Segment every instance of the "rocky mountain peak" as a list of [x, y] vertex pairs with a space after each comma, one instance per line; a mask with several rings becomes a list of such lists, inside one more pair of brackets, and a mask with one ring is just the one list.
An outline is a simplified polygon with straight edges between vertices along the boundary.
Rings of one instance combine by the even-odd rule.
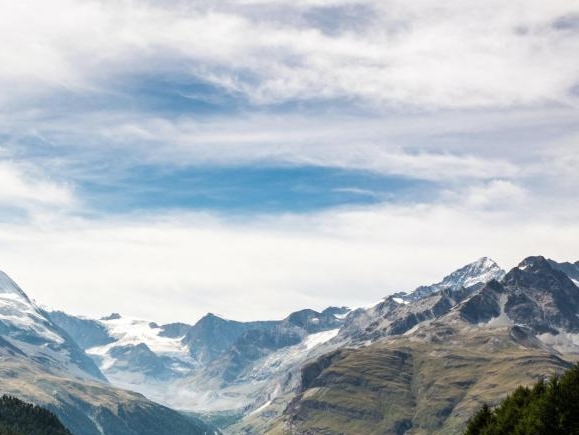
[[44, 362], [47, 368], [54, 371], [74, 373], [77, 377], [107, 381], [93, 362], [65, 332], [51, 320], [46, 312], [37, 306], [7, 274], [0, 272], [0, 333], [3, 343], [9, 343], [4, 348], [0, 345], [0, 355], [8, 348], [15, 349], [21, 354]]
[[345, 312], [344, 310], [329, 308], [320, 313], [311, 309], [304, 309], [290, 314], [287, 318], [282, 321], [282, 326], [293, 326], [301, 328], [310, 333], [320, 332], [326, 330], [338, 328], [343, 324], [342, 320], [335, 316]]
[[559, 331], [574, 332], [579, 331], [579, 320], [577, 316], [579, 309], [579, 290], [569, 276], [558, 268], [558, 264], [541, 256], [532, 256], [526, 258], [516, 267], [509, 271], [501, 282], [506, 290], [507, 298], [504, 303], [504, 311], [514, 324], [527, 326], [539, 334], [548, 333], [557, 335]]
[[110, 315], [102, 317], [100, 320], [104, 321], [117, 320], [121, 319], [123, 317], [118, 313], [111, 313]]
[[579, 287], [579, 261], [575, 262], [576, 263], [564, 262], [560, 263], [550, 259], [548, 259], [549, 264], [554, 268], [564, 273]]
[[478, 285], [482, 285], [492, 280], [500, 280], [505, 276], [505, 272], [498, 264], [488, 257], [481, 257], [481, 258], [458, 269], [443, 278], [440, 282], [427, 286], [421, 286], [408, 295], [402, 298], [408, 301], [414, 301], [422, 299], [430, 295], [445, 289], [457, 290], [463, 287], [468, 288]]
[[524, 259], [518, 266], [514, 268], [506, 274], [503, 280], [503, 284], [507, 286], [518, 286], [522, 287], [547, 289], [553, 291], [562, 287], [574, 286], [570, 278], [565, 272], [561, 271], [559, 267], [553, 267], [555, 263], [551, 260], [547, 260], [544, 256], [531, 256]]
[[210, 312], [197, 321], [195, 325], [200, 325], [213, 323], [226, 322], [226, 319], [225, 319]]
[[30, 303], [30, 301], [28, 297], [18, 285], [4, 272], [0, 271], [0, 294], [10, 294], [15, 295], [25, 300]]
[[481, 258], [455, 271], [443, 279], [442, 285], [454, 288], [459, 287], [469, 287], [476, 284], [489, 282], [493, 279], [497, 280], [503, 277], [505, 273], [498, 265], [498, 264], [488, 257], [481, 257]]
[[338, 307], [330, 306], [322, 311], [322, 315], [327, 315], [342, 316], [348, 313], [351, 310], [347, 307], [343, 306], [342, 307]]
[[545, 257], [541, 256], [529, 256], [524, 259], [517, 267], [518, 269], [522, 270], [535, 272], [543, 270], [543, 271], [551, 268], [551, 264]]

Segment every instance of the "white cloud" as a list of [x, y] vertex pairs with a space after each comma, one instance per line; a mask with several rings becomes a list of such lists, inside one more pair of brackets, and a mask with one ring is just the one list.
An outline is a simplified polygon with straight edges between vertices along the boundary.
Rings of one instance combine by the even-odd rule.
[[462, 200], [472, 209], [500, 209], [517, 207], [521, 207], [529, 198], [530, 194], [526, 189], [510, 180], [499, 180], [492, 180], [483, 184], [476, 184], [470, 185], [458, 191], [449, 191], [446, 195], [449, 199]]
[[579, 182], [579, 173], [577, 169], [579, 166], [579, 135], [576, 134], [560, 142], [553, 143], [539, 151], [539, 155], [544, 164], [537, 168], [537, 172], [541, 173], [544, 181], [549, 182], [551, 189], [560, 193], [567, 192], [576, 195]]
[[68, 208], [75, 203], [74, 195], [70, 187], [53, 181], [40, 175], [38, 168], [5, 160], [0, 160], [0, 206], [8, 206], [12, 208], [22, 208], [27, 209], [31, 207], [44, 206], [64, 206]]
[[[117, 74], [171, 70], [177, 65], [222, 85], [244, 93], [255, 102], [276, 102], [299, 98], [352, 98], [381, 104], [458, 107], [531, 105], [554, 101], [573, 104], [568, 91], [577, 83], [579, 67], [575, 54], [579, 48], [579, 40], [573, 32], [561, 30], [552, 24], [558, 19], [579, 12], [579, 7], [567, 0], [541, 1], [439, 1], [367, 0], [355, 2], [333, 1], [270, 1], [176, 2], [86, 1], [58, 0], [49, 4], [43, 1], [3, 2], [0, 20], [0, 84], [5, 99], [15, 92], [27, 94], [37, 87], [70, 87], [80, 89], [107, 89], [107, 79]], [[326, 30], [353, 20], [343, 11], [364, 8], [368, 13], [353, 17], [364, 22], [333, 33]], [[316, 18], [321, 16], [330, 22], [322, 25]]]
[[579, 236], [579, 216], [574, 208], [562, 209], [557, 213], [530, 214], [527, 209], [536, 204], [516, 204], [493, 210], [458, 200], [449, 200], [446, 204], [402, 206], [383, 205], [356, 209], [336, 209], [314, 214], [253, 217], [242, 221], [215, 215], [181, 214], [152, 217], [134, 215], [94, 221], [75, 218], [46, 218], [31, 225], [0, 225], [0, 268], [12, 275], [38, 302], [73, 312], [96, 316], [113, 311], [164, 321], [193, 321], [209, 310], [232, 318], [247, 319], [281, 317], [293, 310], [305, 307], [321, 308], [331, 304], [360, 305], [377, 300], [389, 293], [436, 281], [452, 270], [483, 255], [491, 256], [509, 269], [527, 255], [542, 254], [561, 260], [577, 260], [576, 240]]
[[[155, 164], [188, 165], [215, 165], [232, 166], [262, 164], [277, 165], [306, 165], [368, 171], [388, 175], [398, 175], [434, 181], [449, 181], [521, 177], [525, 173], [518, 163], [521, 153], [526, 153], [537, 144], [529, 143], [524, 150], [506, 142], [504, 130], [508, 128], [529, 131], [546, 128], [558, 128], [574, 121], [576, 116], [565, 111], [550, 113], [539, 112], [534, 117], [524, 113], [518, 115], [462, 114], [432, 116], [354, 117], [311, 116], [298, 114], [278, 115], [228, 116], [199, 120], [193, 117], [181, 116], [175, 119], [134, 114], [104, 113], [65, 117], [61, 119], [15, 121], [10, 127], [11, 131], [24, 132], [27, 125], [34, 125], [34, 135], [40, 132], [52, 145], [52, 149], [59, 147], [63, 152], [82, 153], [88, 161], [110, 154], [118, 154], [118, 161]], [[480, 147], [474, 138], [481, 135], [500, 136], [494, 143]]]

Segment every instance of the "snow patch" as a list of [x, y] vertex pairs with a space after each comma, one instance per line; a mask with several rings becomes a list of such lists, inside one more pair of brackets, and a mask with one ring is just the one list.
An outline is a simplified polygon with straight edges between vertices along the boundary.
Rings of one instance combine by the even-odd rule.
[[18, 291], [11, 291], [5, 292], [10, 288], [4, 287], [5, 281], [1, 281], [8, 277], [0, 275], [0, 287], [2, 291], [0, 294], [0, 321], [12, 328], [29, 332], [34, 335], [42, 338], [48, 342], [61, 344], [65, 341], [60, 335], [53, 331], [47, 319], [43, 316], [39, 310], [18, 287], [14, 288]]
[[433, 319], [428, 319], [430, 320], [427, 320], [420, 322], [410, 329], [403, 334], [404, 336], [408, 336], [413, 334], [414, 333], [418, 330], [429, 325], [433, 322]]
[[432, 285], [419, 287], [406, 297], [403, 298], [412, 301], [423, 299], [444, 289], [450, 288], [455, 290], [463, 287], [467, 288], [472, 287], [478, 284], [484, 284], [494, 279], [499, 280], [503, 278], [505, 273], [494, 261], [487, 257], [482, 258], [459, 269], [446, 276], [442, 281]]
[[256, 409], [252, 411], [249, 415], [252, 415], [260, 413], [272, 404], [274, 399], [279, 395], [280, 390], [280, 386], [278, 385], [277, 384], [274, 390], [269, 396], [269, 400], [265, 403]]
[[541, 334], [537, 336], [542, 342], [550, 346], [556, 350], [564, 354], [575, 353], [579, 353], [579, 334], [575, 333], [571, 333], [558, 330], [560, 332], [556, 335], [548, 333]]
[[104, 346], [95, 347], [88, 349], [85, 352], [90, 356], [98, 358], [94, 358], [99, 361], [98, 365], [101, 371], [107, 371], [113, 367], [117, 360], [109, 355], [108, 352], [112, 345], [106, 345]]
[[334, 317], [339, 320], [342, 320], [346, 318], [351, 311], [352, 310], [348, 310], [347, 312], [340, 314], [334, 314]]
[[377, 302], [371, 303], [357, 308], [357, 309], [368, 310], [369, 310], [377, 306], [383, 302], [385, 298], [384, 298]]
[[[119, 382], [120, 372], [116, 373], [118, 360], [110, 355], [111, 350], [116, 347], [133, 346], [144, 344], [156, 355], [170, 357], [188, 364], [193, 362], [186, 345], [181, 342], [182, 337], [174, 338], [159, 336], [160, 330], [153, 322], [127, 317], [115, 317], [98, 321], [107, 328], [109, 335], [117, 340], [102, 346], [91, 347], [84, 351], [96, 360], [100, 369], [108, 378], [112, 380], [111, 376], [119, 375], [115, 379], [116, 385], [127, 387], [127, 382], [132, 385], [131, 389], [143, 392], [132, 384], [140, 384], [144, 380]], [[122, 368], [121, 373], [129, 379], [132, 374], [131, 369]]]
[[505, 306], [509, 296], [505, 294], [501, 294], [499, 299], [500, 311], [500, 315], [491, 319], [487, 322], [487, 326], [494, 327], [499, 327], [512, 326], [513, 324], [512, 320], [508, 316], [505, 311]]
[[252, 415], [257, 414], [265, 409], [272, 404], [273, 400], [269, 400], [264, 404], [250, 413], [249, 415]]
[[303, 343], [308, 350], [313, 348], [330, 340], [336, 336], [339, 332], [339, 328], [335, 329], [321, 332], [308, 335], [303, 341]]
[[187, 347], [181, 343], [181, 337], [177, 338], [164, 337], [159, 335], [160, 329], [152, 327], [150, 321], [124, 317], [107, 320], [101, 320], [101, 323], [105, 325], [110, 335], [118, 340], [109, 344], [87, 350], [92, 354], [101, 355], [112, 347], [133, 345], [137, 345], [143, 343], [154, 353], [162, 355], [172, 355], [176, 356], [183, 355], [188, 355]]
[[27, 300], [25, 301], [31, 302], [23, 291], [8, 275], [1, 271], [0, 272], [0, 293], [7, 294], [11, 293], [17, 295], [21, 298]]

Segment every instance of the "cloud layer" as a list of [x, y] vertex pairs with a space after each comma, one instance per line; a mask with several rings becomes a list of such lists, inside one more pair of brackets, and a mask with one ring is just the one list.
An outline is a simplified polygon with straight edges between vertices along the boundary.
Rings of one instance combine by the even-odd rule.
[[[509, 268], [526, 255], [543, 254], [561, 260], [577, 260], [579, 120], [579, 4], [565, 0], [462, 1], [404, 0], [120, 0], [68, 0], [12, 2], [0, 2], [0, 266], [41, 302], [78, 313], [100, 315], [112, 310], [167, 321], [193, 321], [208, 310], [241, 319], [280, 317], [297, 308], [368, 304], [390, 293], [434, 281], [463, 264], [486, 254]], [[209, 186], [227, 201], [243, 202], [238, 210], [191, 201], [193, 191]], [[336, 202], [306, 201], [313, 194], [338, 196]], [[182, 199], [167, 205], [154, 204], [153, 196]], [[258, 205], [264, 198], [278, 207], [266, 214]], [[337, 182], [316, 182], [335, 173], [347, 174]], [[237, 199], [236, 183], [254, 194]], [[291, 208], [288, 203], [302, 201], [306, 206]], [[314, 176], [304, 179], [297, 176], [305, 171]]]
[[[492, 184], [486, 189], [469, 193], [468, 200], [435, 205], [383, 206], [335, 210], [314, 214], [264, 216], [241, 222], [211, 215], [182, 214], [151, 217], [135, 216], [97, 221], [72, 219], [44, 220], [33, 228], [3, 224], [0, 228], [2, 247], [1, 265], [39, 301], [71, 312], [99, 316], [112, 311], [163, 321], [194, 321], [208, 311], [239, 319], [279, 318], [294, 310], [309, 307], [321, 309], [330, 304], [358, 306], [377, 301], [387, 294], [438, 281], [447, 273], [483, 255], [489, 255], [506, 268], [511, 268], [527, 255], [542, 254], [561, 260], [577, 260], [576, 241], [579, 237], [579, 217], [575, 210], [562, 210], [557, 214], [528, 214], [533, 207], [511, 186]], [[520, 212], [504, 209], [514, 196], [518, 202]], [[500, 205], [494, 211], [482, 208], [488, 200]]]
[[579, 48], [577, 19], [579, 7], [566, 0], [544, 1], [445, 1], [422, 0], [410, 3], [402, 0], [316, 1], [237, 1], [207, 2], [87, 1], [60, 0], [48, 4], [39, 0], [22, 3], [5, 2], [0, 20], [3, 36], [0, 46], [0, 82], [5, 89], [2, 99], [60, 88], [106, 92], [113, 77], [129, 74], [177, 72], [194, 76], [242, 94], [258, 105], [300, 99], [334, 99], [361, 100], [370, 104], [407, 105], [423, 108], [452, 108], [533, 105], [553, 102], [576, 105], [577, 64], [575, 55]]

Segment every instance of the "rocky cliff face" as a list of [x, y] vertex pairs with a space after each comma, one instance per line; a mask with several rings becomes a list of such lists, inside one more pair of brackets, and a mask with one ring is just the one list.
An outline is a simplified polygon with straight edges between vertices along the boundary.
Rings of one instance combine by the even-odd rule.
[[556, 334], [560, 331], [573, 332], [579, 331], [579, 293], [578, 288], [568, 276], [558, 268], [553, 268], [553, 263], [542, 257], [529, 257], [522, 262], [508, 274], [502, 282], [508, 296], [504, 309], [513, 323], [527, 325], [539, 334], [548, 332]]
[[564, 273], [573, 281], [575, 285], [579, 286], [579, 260], [573, 263], [569, 262], [565, 262], [559, 263], [553, 260], [548, 260], [551, 267], [560, 271]]
[[53, 311], [48, 313], [51, 320], [70, 335], [69, 336], [84, 350], [92, 347], [101, 346], [114, 342], [115, 338], [110, 335], [108, 329], [100, 322], [96, 320], [82, 318], [69, 315], [61, 311]]
[[191, 328], [187, 332], [183, 338], [183, 342], [187, 347], [192, 357], [201, 364], [207, 364], [231, 347], [235, 341], [248, 331], [253, 330], [261, 330], [266, 331], [276, 326], [280, 322], [272, 321], [242, 322], [224, 319], [213, 314], [209, 313], [201, 319]]

